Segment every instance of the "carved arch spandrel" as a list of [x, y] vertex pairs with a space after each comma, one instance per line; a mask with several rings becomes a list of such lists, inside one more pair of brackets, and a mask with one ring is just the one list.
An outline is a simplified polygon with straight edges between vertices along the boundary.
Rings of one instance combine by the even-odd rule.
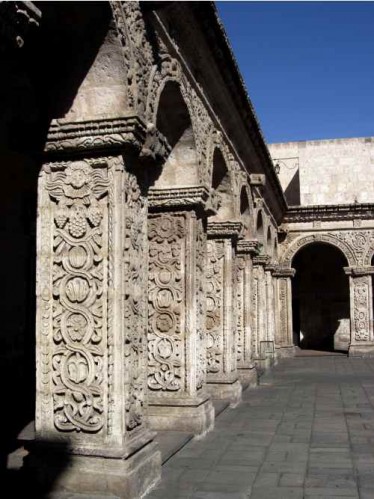
[[357, 259], [353, 250], [346, 242], [341, 240], [338, 236], [324, 233], [319, 233], [317, 234], [311, 234], [299, 237], [292, 241], [291, 245], [287, 249], [280, 258], [280, 265], [291, 268], [293, 258], [300, 249], [308, 245], [315, 243], [326, 243], [335, 247], [341, 251], [347, 260], [349, 266], [357, 266]]
[[180, 62], [170, 54], [162, 41], [158, 39], [160, 48], [159, 53], [160, 63], [153, 66], [150, 76], [147, 89], [146, 118], [148, 126], [155, 126], [157, 122], [157, 116], [159, 111], [160, 99], [166, 85], [170, 82], [175, 83], [179, 85], [181, 95], [188, 110], [190, 118], [195, 141], [198, 165], [199, 184], [209, 185], [209, 172], [207, 168], [207, 161], [208, 139], [211, 135], [213, 128], [213, 124], [208, 112], [204, 105], [186, 76], [183, 72]]

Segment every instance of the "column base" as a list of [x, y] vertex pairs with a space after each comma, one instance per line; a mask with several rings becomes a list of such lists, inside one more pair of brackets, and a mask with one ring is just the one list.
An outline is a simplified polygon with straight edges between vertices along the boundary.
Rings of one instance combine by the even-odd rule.
[[349, 357], [360, 357], [373, 358], [374, 356], [374, 347], [373, 343], [368, 345], [350, 345], [348, 353]]
[[239, 379], [241, 383], [250, 387], [254, 387], [258, 386], [258, 374], [257, 370], [255, 366], [254, 366], [250, 368], [238, 368], [238, 371]]
[[278, 358], [290, 358], [295, 357], [296, 349], [295, 351], [295, 346], [291, 345], [293, 346], [280, 347], [276, 347], [276, 354]]
[[206, 386], [208, 393], [211, 395], [212, 399], [219, 400], [230, 400], [230, 407], [234, 408], [239, 404], [242, 398], [242, 387], [240, 382], [238, 379], [233, 382], [208, 382]]
[[147, 414], [150, 428], [154, 430], [169, 430], [193, 433], [197, 436], [202, 437], [214, 428], [215, 411], [212, 403], [210, 399], [206, 399], [202, 401], [197, 400], [194, 405], [193, 400], [179, 401], [172, 400], [164, 401], [160, 401], [157, 405], [149, 402]]
[[161, 455], [156, 442], [151, 442], [126, 459], [109, 457], [91, 456], [57, 452], [55, 448], [50, 448], [45, 443], [42, 448], [34, 447], [25, 464], [26, 469], [31, 472], [41, 491], [47, 494], [52, 499], [55, 494], [59, 497], [63, 496], [71, 497], [71, 494], [86, 494], [94, 497], [98, 494], [102, 497], [117, 497], [123, 499], [137, 499], [142, 497], [154, 487], [161, 480]]

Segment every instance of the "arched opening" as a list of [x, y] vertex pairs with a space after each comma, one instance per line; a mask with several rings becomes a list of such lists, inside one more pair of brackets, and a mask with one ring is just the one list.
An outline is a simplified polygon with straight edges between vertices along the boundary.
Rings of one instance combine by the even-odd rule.
[[260, 253], [264, 253], [265, 250], [264, 245], [264, 223], [263, 216], [261, 210], [259, 210], [257, 215], [256, 228], [256, 236], [261, 246]]
[[292, 281], [292, 303], [294, 344], [302, 349], [326, 351], [347, 351], [349, 347], [350, 335], [350, 307], [348, 278], [344, 272], [344, 267], [348, 265], [347, 260], [340, 250], [330, 244], [322, 243], [313, 243], [302, 248], [297, 252], [291, 265], [297, 271]]
[[272, 257], [273, 255], [273, 250], [272, 235], [270, 226], [269, 225], [267, 232], [267, 238], [266, 243], [268, 254], [268, 255]]
[[276, 262], [278, 259], [278, 242], [276, 238], [274, 238], [274, 243], [273, 254], [273, 258]]
[[190, 116], [185, 102], [181, 94], [179, 83], [172, 81], [168, 81], [165, 86], [160, 97], [158, 109], [156, 125], [158, 129], [166, 138], [171, 147], [171, 151], [163, 167], [160, 175], [155, 184], [155, 188], [160, 188], [190, 186], [198, 185], [198, 165], [195, 141]]
[[243, 186], [241, 190], [240, 199], [240, 214], [241, 220], [244, 226], [244, 238], [249, 238], [250, 236], [250, 229], [251, 231], [250, 222], [250, 209], [248, 195], [245, 186]]
[[219, 198], [219, 204], [217, 214], [210, 219], [213, 221], [226, 221], [231, 219], [233, 215], [233, 206], [232, 189], [230, 175], [224, 158], [220, 149], [216, 148], [213, 155], [212, 187]]

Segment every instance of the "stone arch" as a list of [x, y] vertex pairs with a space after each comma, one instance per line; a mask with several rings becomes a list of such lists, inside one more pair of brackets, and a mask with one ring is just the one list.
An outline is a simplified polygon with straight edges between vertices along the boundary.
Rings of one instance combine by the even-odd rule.
[[232, 220], [234, 216], [234, 197], [232, 177], [229, 165], [225, 157], [221, 148], [219, 147], [215, 147], [213, 153], [212, 160], [212, 164], [211, 187], [218, 199], [218, 205], [217, 214], [210, 219], [213, 221], [225, 221]]
[[266, 249], [265, 228], [266, 226], [265, 221], [266, 223], [266, 218], [262, 209], [258, 209], [256, 214], [255, 223], [255, 234], [257, 239], [262, 247], [261, 253], [265, 253]]
[[253, 231], [252, 222], [252, 214], [253, 208], [246, 184], [242, 184], [240, 191], [239, 202], [239, 207], [240, 219], [244, 226], [244, 239], [250, 238]]
[[347, 261], [349, 266], [355, 266], [357, 263], [355, 256], [351, 248], [347, 244], [336, 237], [330, 234], [325, 234], [314, 234], [300, 237], [293, 241], [290, 246], [285, 252], [282, 257], [280, 262], [283, 266], [291, 268], [293, 258], [299, 250], [306, 246], [310, 244], [317, 243], [326, 243], [331, 245], [335, 247], [341, 251], [345, 257]]
[[270, 223], [267, 227], [266, 234], [266, 249], [267, 253], [271, 258], [273, 255], [273, 237]]
[[208, 184], [211, 172], [208, 168], [208, 164], [207, 160], [209, 145], [209, 139], [212, 133], [213, 125], [208, 112], [183, 72], [180, 62], [167, 53], [166, 47], [161, 43], [162, 49], [159, 55], [161, 62], [152, 68], [147, 91], [146, 117], [147, 125], [153, 127], [157, 121], [157, 115], [159, 111], [160, 101], [164, 89], [169, 83], [173, 82], [179, 85], [180, 91], [189, 114], [195, 142], [198, 165], [198, 172], [199, 184], [204, 183]]
[[192, 125], [191, 115], [187, 104], [182, 93], [180, 83], [173, 79], [168, 79], [164, 83], [158, 101], [157, 114], [155, 118], [155, 122], [157, 129], [167, 140], [171, 149], [170, 152], [163, 165], [161, 173], [155, 184], [156, 188], [182, 187], [195, 186], [199, 184], [198, 163], [195, 136]]

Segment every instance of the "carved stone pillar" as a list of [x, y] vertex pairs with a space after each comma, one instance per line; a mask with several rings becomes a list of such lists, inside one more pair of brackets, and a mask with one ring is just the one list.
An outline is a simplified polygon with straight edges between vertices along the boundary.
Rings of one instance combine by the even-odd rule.
[[206, 282], [207, 286], [206, 297], [207, 302], [206, 321], [207, 347], [207, 371], [208, 389], [214, 399], [229, 399], [232, 407], [237, 405], [241, 399], [241, 385], [238, 378], [237, 363], [236, 320], [235, 314], [236, 290], [234, 267], [235, 261], [235, 243], [241, 229], [241, 224], [234, 222], [208, 222], [207, 265]]
[[273, 276], [275, 280], [275, 343], [276, 353], [278, 357], [293, 357], [295, 348], [293, 338], [292, 311], [292, 288], [291, 279], [295, 274], [295, 270], [291, 268], [274, 267]]
[[[35, 467], [44, 482], [55, 479], [53, 489], [89, 494], [108, 493], [122, 497], [140, 497], [160, 478], [161, 457], [154, 439], [155, 434], [147, 428], [145, 414], [147, 406], [146, 392], [147, 270], [148, 249], [147, 238], [147, 205], [135, 175], [127, 170], [129, 159], [135, 171], [141, 144], [138, 140], [145, 128], [124, 118], [116, 121], [116, 133], [111, 135], [112, 121], [100, 122], [101, 130], [107, 131], [107, 135], [99, 135], [96, 121], [61, 125], [50, 134], [46, 150], [51, 152], [49, 162], [44, 164], [40, 174], [38, 195], [36, 368], [36, 439], [31, 448], [30, 466]], [[53, 153], [59, 151], [58, 160]]]
[[373, 301], [372, 276], [374, 273], [374, 267], [346, 267], [344, 270], [349, 277], [350, 297], [351, 340], [350, 342], [349, 353], [350, 356], [368, 357], [374, 357], [373, 315]]
[[257, 253], [258, 242], [254, 241], [242, 240], [237, 243], [236, 266], [236, 311], [237, 325], [236, 329], [237, 339], [237, 363], [239, 378], [245, 384], [257, 386], [257, 371], [253, 359], [253, 355], [251, 315], [251, 295], [252, 273], [252, 256]]
[[275, 356], [275, 328], [276, 330], [275, 321], [275, 307], [274, 284], [274, 280], [272, 276], [274, 269], [274, 265], [267, 265], [265, 268], [265, 281], [266, 285], [267, 307], [267, 316], [266, 333], [267, 343], [268, 341], [267, 350], [267, 354], [272, 361], [274, 360]]
[[265, 267], [269, 261], [269, 257], [264, 255], [260, 255], [253, 258], [253, 273], [252, 296], [252, 319], [254, 342], [253, 357], [258, 365], [262, 368], [268, 366], [273, 347], [272, 343], [268, 340], [267, 333], [267, 317], [268, 311], [267, 300], [268, 298], [267, 293]]
[[148, 378], [149, 418], [152, 428], [186, 431], [202, 435], [214, 427], [214, 409], [206, 389], [205, 295], [206, 239], [206, 230], [203, 217], [208, 194], [205, 188], [193, 187], [184, 189], [151, 190], [150, 194], [149, 237], [149, 311], [148, 334]]

